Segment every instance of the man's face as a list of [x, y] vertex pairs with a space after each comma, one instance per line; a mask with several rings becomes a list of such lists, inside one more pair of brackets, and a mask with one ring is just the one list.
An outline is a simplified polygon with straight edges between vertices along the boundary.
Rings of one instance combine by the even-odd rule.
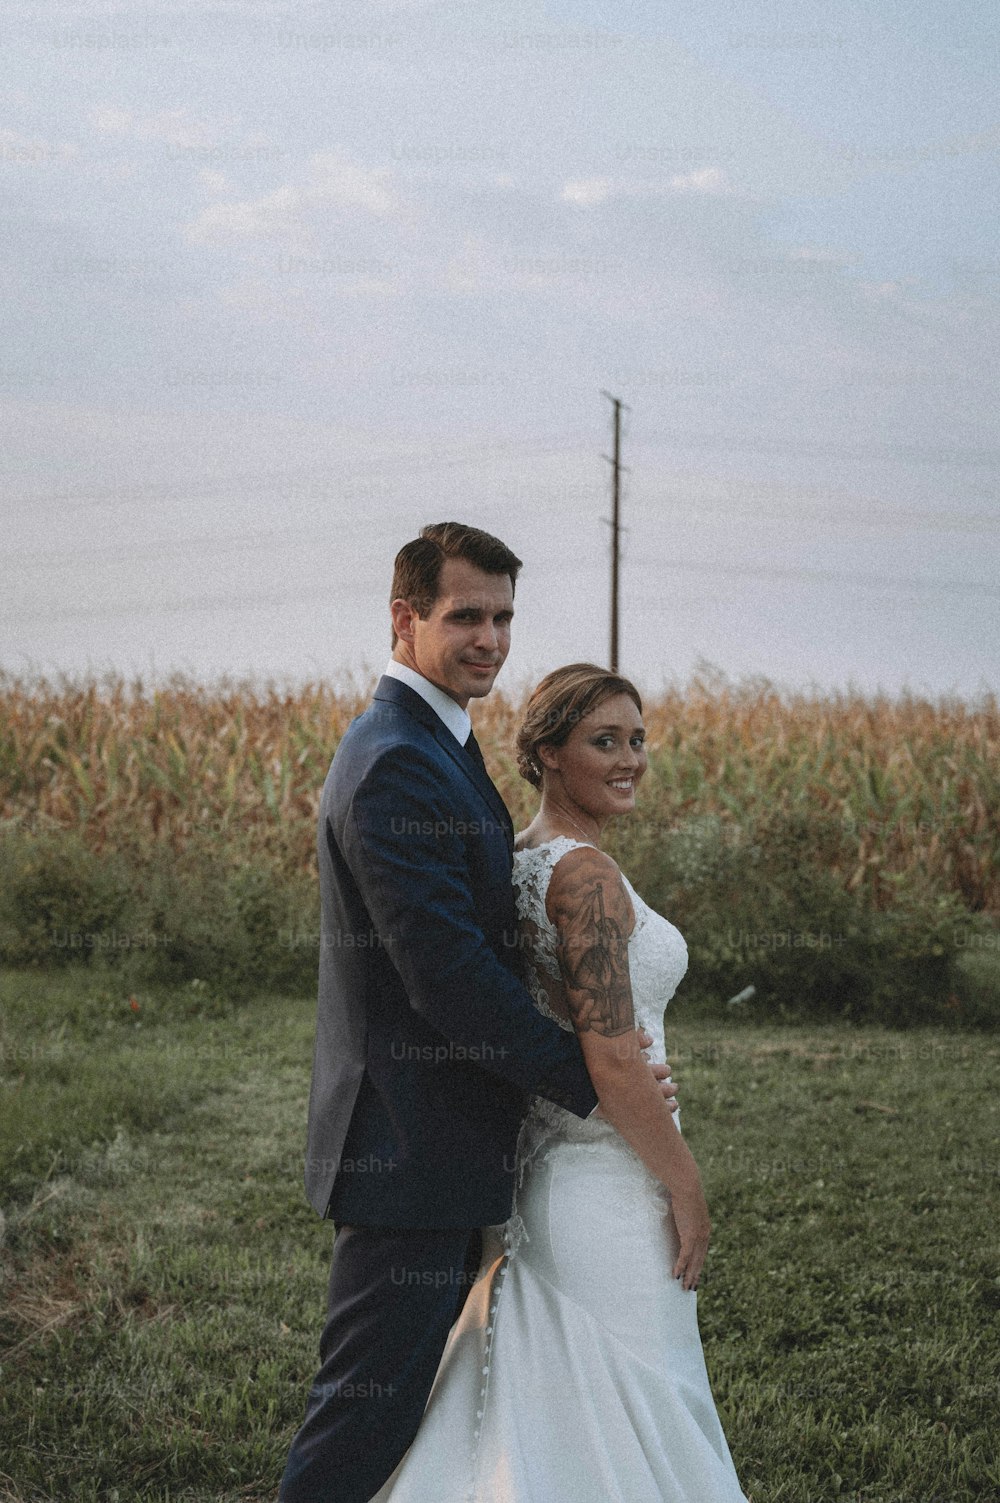
[[421, 619], [404, 600], [392, 601], [393, 623], [398, 640], [392, 656], [421, 673], [465, 708], [469, 699], [487, 696], [508, 653], [513, 612], [513, 591], [509, 575], [485, 572], [464, 559], [447, 558], [442, 564], [438, 597], [428, 617]]

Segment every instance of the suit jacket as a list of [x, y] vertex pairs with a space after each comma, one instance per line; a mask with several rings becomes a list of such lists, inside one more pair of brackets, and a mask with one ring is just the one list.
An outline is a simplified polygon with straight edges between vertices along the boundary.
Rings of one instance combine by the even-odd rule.
[[502, 1222], [511, 1212], [515, 1145], [531, 1093], [549, 1098], [583, 1118], [597, 1102], [576, 1037], [539, 1013], [521, 980], [515, 899], [512, 883], [513, 829], [508, 811], [489, 777], [419, 694], [400, 681], [383, 675], [368, 709], [351, 723], [337, 748], [323, 790], [318, 821], [321, 927], [317, 1026], [310, 1097], [306, 1191], [316, 1211], [341, 1223], [406, 1227], [471, 1227]]

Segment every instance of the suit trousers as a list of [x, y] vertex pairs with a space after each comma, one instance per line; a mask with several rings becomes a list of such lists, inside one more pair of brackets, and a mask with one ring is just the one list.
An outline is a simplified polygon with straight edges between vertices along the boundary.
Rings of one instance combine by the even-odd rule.
[[280, 1503], [369, 1503], [412, 1443], [424, 1411], [450, 1329], [461, 1310], [479, 1267], [483, 1245], [479, 1229], [423, 1229], [342, 1225], [336, 1231], [329, 1280], [326, 1323], [320, 1341], [320, 1367], [308, 1396], [305, 1418], [292, 1443], [280, 1489]]

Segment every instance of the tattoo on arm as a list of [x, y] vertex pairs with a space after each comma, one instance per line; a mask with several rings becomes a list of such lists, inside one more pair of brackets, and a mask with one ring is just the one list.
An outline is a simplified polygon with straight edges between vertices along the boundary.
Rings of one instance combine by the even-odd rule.
[[606, 870], [594, 871], [581, 863], [558, 886], [553, 918], [559, 935], [557, 955], [571, 1017], [578, 1033], [590, 1031], [609, 1036], [621, 1034], [634, 1027], [627, 949], [628, 900], [618, 876], [609, 878]]

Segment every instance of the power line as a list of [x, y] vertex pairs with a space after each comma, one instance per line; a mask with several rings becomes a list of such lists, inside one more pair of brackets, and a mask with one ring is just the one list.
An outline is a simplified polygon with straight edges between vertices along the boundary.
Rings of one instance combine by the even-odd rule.
[[359, 457], [347, 473], [315, 467], [302, 471], [253, 471], [223, 476], [216, 480], [176, 480], [137, 482], [117, 488], [89, 487], [69, 491], [29, 492], [5, 497], [6, 501], [28, 505], [70, 503], [82, 504], [115, 501], [120, 504], [149, 501], [150, 497], [185, 499], [227, 495], [251, 486], [258, 494], [267, 494], [269, 489], [287, 489], [298, 485], [329, 494], [339, 485], [350, 484], [360, 474], [367, 480], [385, 474], [388, 478], [405, 479], [412, 475], [461, 466], [483, 464], [500, 457], [561, 455], [576, 450], [582, 459], [586, 451], [586, 439], [573, 438], [546, 444], [525, 444], [515, 440], [493, 445], [479, 445], [470, 453], [443, 454], [425, 461], [408, 454], [391, 454], [375, 461]]
[[832, 495], [818, 503], [802, 500], [789, 500], [773, 493], [772, 488], [761, 486], [750, 489], [745, 495], [693, 497], [682, 489], [645, 493], [644, 502], [650, 507], [678, 502], [685, 504], [685, 516], [698, 521], [703, 513], [712, 513], [724, 518], [745, 521], [749, 515], [755, 521], [812, 520], [876, 527], [902, 525], [938, 531], [990, 532], [1000, 529], [1000, 513], [978, 512], [957, 509], [931, 511], [896, 507], [882, 509], [874, 500], [870, 507], [844, 507], [839, 496]]
[[888, 587], [933, 590], [957, 593], [980, 594], [1000, 597], [1000, 586], [990, 581], [936, 579], [927, 577], [915, 578], [858, 574], [853, 572], [767, 565], [726, 565], [711, 561], [639, 558], [640, 567], [683, 572], [766, 579], [791, 580], [797, 579], [836, 583], [846, 583], [879, 588]]
[[1000, 448], [978, 449], [924, 445], [913, 443], [852, 445], [835, 441], [818, 440], [795, 443], [771, 440], [758, 436], [747, 438], [720, 433], [688, 432], [647, 434], [640, 447], [682, 449], [700, 449], [775, 455], [796, 454], [822, 458], [838, 458], [846, 456], [864, 461], [953, 466], [977, 466], [995, 468], [1000, 460]]

